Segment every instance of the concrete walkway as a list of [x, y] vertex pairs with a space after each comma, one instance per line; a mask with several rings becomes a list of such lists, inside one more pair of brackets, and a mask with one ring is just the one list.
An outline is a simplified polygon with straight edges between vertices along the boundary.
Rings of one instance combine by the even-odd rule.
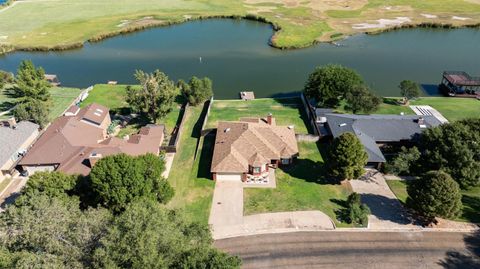
[[410, 106], [410, 108], [414, 111], [416, 115], [428, 115], [433, 116], [439, 120], [442, 124], [444, 123], [448, 123], [448, 120], [438, 111], [432, 107], [427, 105], [423, 105], [421, 106]]
[[371, 215], [369, 217], [369, 221], [368, 228], [373, 229], [409, 229], [422, 228], [419, 226], [413, 224], [407, 212], [390, 189], [381, 173], [377, 172], [371, 177], [350, 181], [353, 191], [361, 194], [362, 202], [368, 205], [371, 211]]
[[176, 153], [166, 153], [165, 156], [165, 170], [162, 174], [162, 178], [163, 176], [166, 180], [167, 179], [170, 173], [170, 172], [173, 162], [175, 154]]
[[4, 211], [6, 206], [14, 202], [15, 200], [20, 194], [21, 189], [24, 187], [28, 179], [29, 178], [20, 177], [18, 178], [14, 178], [9, 184], [5, 190], [1, 193], [0, 198], [0, 212]]

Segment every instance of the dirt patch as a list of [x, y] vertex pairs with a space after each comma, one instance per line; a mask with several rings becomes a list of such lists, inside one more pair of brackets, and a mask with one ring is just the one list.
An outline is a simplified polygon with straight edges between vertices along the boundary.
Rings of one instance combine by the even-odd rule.
[[411, 22], [411, 19], [407, 17], [398, 17], [394, 19], [381, 19], [377, 20], [373, 23], [361, 23], [355, 24], [351, 27], [354, 29], [360, 30], [361, 29], [373, 29], [391, 27], [400, 25], [404, 23]]
[[244, 2], [247, 4], [265, 4], [266, 7], [269, 4], [280, 4], [288, 8], [302, 7], [306, 7], [310, 8], [315, 11], [338, 10], [353, 10], [361, 8], [367, 4], [369, 0], [313, 0], [309, 1], [297, 0], [245, 0]]
[[466, 0], [464, 1], [476, 4], [480, 4], [480, 0]]

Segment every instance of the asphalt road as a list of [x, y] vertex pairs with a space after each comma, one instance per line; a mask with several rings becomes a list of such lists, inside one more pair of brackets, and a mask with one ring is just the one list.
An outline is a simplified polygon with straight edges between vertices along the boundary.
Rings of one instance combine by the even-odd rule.
[[480, 233], [475, 234], [436, 232], [336, 232], [304, 232], [280, 234], [273, 234], [250, 236], [219, 240], [214, 243], [218, 248], [241, 257], [243, 262], [243, 268], [334, 268], [417, 268], [480, 268], [480, 261], [476, 255], [480, 255]]

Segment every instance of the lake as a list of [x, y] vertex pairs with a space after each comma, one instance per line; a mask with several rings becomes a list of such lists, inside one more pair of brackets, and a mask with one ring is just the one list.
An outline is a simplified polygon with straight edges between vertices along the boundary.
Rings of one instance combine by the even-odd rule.
[[306, 79], [315, 66], [331, 63], [338, 63], [356, 69], [376, 92], [384, 96], [398, 96], [398, 85], [401, 80], [408, 79], [427, 85], [439, 84], [443, 70], [464, 70], [474, 75], [480, 75], [480, 31], [475, 29], [440, 30], [430, 29], [407, 29], [375, 35], [357, 35], [340, 42], [340, 46], [321, 44], [304, 49], [283, 51], [269, 47], [267, 43], [273, 31], [269, 25], [253, 21], [212, 19], [147, 30], [123, 36], [117, 36], [95, 44], [86, 43], [84, 48], [65, 52], [16, 52], [0, 57], [0, 69], [15, 71], [20, 61], [24, 59], [31, 59], [36, 65], [43, 66], [47, 73], [57, 74], [64, 86], [84, 87], [113, 80], [123, 83], [135, 83], [133, 76], [135, 69], [151, 71], [157, 68], [168, 74], [173, 79], [187, 79], [191, 76], [208, 76], [213, 80], [215, 97], [219, 99], [238, 98], [238, 91], [253, 90], [258, 97], [267, 97], [289, 92], [301, 90]]

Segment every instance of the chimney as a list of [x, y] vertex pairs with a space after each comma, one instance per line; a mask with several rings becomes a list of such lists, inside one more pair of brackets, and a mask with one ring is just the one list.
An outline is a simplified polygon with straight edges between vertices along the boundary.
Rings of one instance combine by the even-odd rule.
[[419, 117], [418, 120], [418, 124], [420, 127], [421, 128], [426, 128], [425, 121], [423, 117]]
[[272, 125], [272, 121], [273, 117], [272, 118], [272, 113], [269, 113], [267, 116], [267, 124]]
[[102, 155], [100, 154], [98, 154], [94, 152], [92, 152], [88, 158], [90, 165], [91, 168], [93, 168], [93, 167], [96, 163], [96, 162], [102, 158]]

